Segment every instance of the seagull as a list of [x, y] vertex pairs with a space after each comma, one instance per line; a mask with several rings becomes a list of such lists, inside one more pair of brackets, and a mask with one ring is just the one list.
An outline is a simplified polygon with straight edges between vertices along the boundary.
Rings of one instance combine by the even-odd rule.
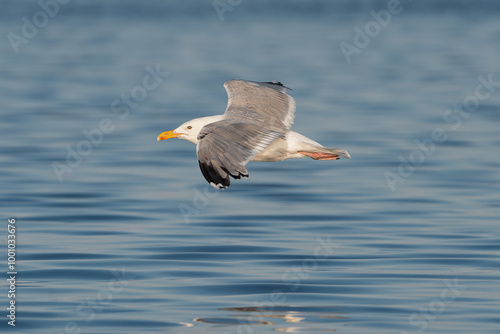
[[230, 176], [236, 179], [250, 176], [245, 165], [250, 161], [280, 161], [292, 158], [298, 158], [309, 157], [316, 160], [338, 160], [340, 156], [350, 159], [350, 154], [345, 150], [324, 147], [315, 141], [289, 129], [293, 124], [296, 105], [295, 100], [287, 94], [287, 90], [292, 90], [278, 81], [264, 82], [258, 82], [242, 80], [231, 80], [223, 83], [228, 96], [228, 103], [224, 114], [193, 119], [184, 123], [174, 130], [163, 132], [157, 137], [157, 141], [173, 138], [178, 138], [190, 141], [198, 146], [196, 150], [201, 171], [206, 180], [215, 188], [224, 189], [230, 185]]

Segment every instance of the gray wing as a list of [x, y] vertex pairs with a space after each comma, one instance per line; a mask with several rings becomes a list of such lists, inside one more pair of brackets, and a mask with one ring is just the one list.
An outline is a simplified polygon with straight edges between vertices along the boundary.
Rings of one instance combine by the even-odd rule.
[[228, 98], [228, 104], [224, 115], [226, 119], [247, 119], [253, 122], [263, 122], [271, 126], [282, 128], [290, 129], [293, 123], [295, 110], [296, 106], [295, 101], [292, 97], [286, 94], [288, 88], [277, 82], [258, 82], [239, 80], [231, 80], [224, 83]]
[[240, 80], [231, 80], [224, 84], [228, 97], [228, 103], [223, 120], [206, 125], [201, 130], [198, 136], [197, 152], [200, 168], [207, 181], [213, 186], [220, 189], [227, 188], [230, 184], [229, 176], [238, 179], [242, 177], [248, 177], [248, 172], [245, 166], [254, 156], [263, 150], [273, 141], [280, 136], [283, 136], [293, 123], [295, 108], [295, 100], [286, 94], [287, 87], [278, 82], [256, 82]]
[[242, 177], [248, 177], [248, 172], [245, 166], [255, 155], [263, 150], [273, 141], [283, 133], [276, 132], [263, 128], [259, 125], [251, 123], [237, 123], [230, 120], [224, 120], [205, 125], [198, 135], [197, 154], [200, 168], [206, 180], [213, 186], [220, 189], [226, 189], [230, 184], [229, 176], [239, 180]]

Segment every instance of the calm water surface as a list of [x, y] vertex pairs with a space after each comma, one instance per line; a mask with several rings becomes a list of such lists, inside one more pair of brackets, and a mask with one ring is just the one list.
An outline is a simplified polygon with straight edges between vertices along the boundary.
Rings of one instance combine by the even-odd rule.
[[[374, 20], [369, 11], [386, 9], [387, 2], [354, 1], [345, 6], [337, 2], [244, 2], [219, 17], [211, 2], [176, 3], [119, 1], [69, 2], [15, 53], [6, 35], [11, 31], [21, 35], [22, 17], [31, 18], [40, 8], [35, 1], [5, 1], [1, 6], [1, 159], [2, 253], [7, 254], [7, 217], [17, 219], [17, 328], [10, 327], [4, 314], [0, 323], [1, 332], [34, 333], [265, 333], [277, 332], [320, 333], [499, 333], [500, 177], [500, 89], [498, 5], [495, 1], [402, 3], [404, 9], [347, 63], [338, 44], [354, 44], [355, 28]], [[274, 163], [249, 163], [250, 179], [235, 181], [227, 191], [216, 191], [207, 186], [198, 168], [194, 145], [180, 140], [156, 142], [156, 136], [192, 118], [223, 113], [227, 101], [222, 82], [235, 78], [263, 81], [278, 80], [290, 87], [298, 105], [294, 129], [328, 146], [347, 149], [353, 158], [336, 161], [293, 160]], [[157, 67], [161, 73], [154, 88], [144, 89], [144, 78]], [[0, 296], [3, 315], [9, 302], [5, 283]], [[108, 133], [96, 134], [102, 121]], [[448, 109], [465, 102], [467, 109]], [[65, 167], [58, 177], [53, 166]], [[133, 93], [137, 100], [124, 102]], [[489, 89], [480, 84], [490, 79]], [[478, 88], [482, 99], [474, 98]]]

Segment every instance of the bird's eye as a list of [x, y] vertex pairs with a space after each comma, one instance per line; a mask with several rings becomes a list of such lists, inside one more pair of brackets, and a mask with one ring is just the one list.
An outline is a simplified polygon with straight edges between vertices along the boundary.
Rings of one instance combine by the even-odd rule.
[[188, 130], [192, 129], [192, 126], [188, 126], [187, 129], [190, 129]]

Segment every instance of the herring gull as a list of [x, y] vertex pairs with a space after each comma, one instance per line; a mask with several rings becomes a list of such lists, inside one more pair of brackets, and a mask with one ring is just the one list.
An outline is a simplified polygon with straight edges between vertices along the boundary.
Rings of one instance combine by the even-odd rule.
[[350, 158], [349, 153], [345, 150], [324, 147], [318, 143], [296, 132], [290, 130], [293, 123], [296, 106], [295, 100], [286, 93], [288, 88], [278, 81], [266, 82], [257, 82], [241, 80], [232, 80], [224, 83], [228, 98], [228, 103], [224, 114], [199, 118], [188, 121], [173, 130], [161, 133], [157, 138], [158, 141], [173, 138], [178, 138], [187, 140], [197, 145], [197, 154], [200, 168], [204, 177], [214, 188], [225, 189], [230, 185], [230, 176], [236, 179], [250, 175], [245, 166], [250, 161], [280, 161], [292, 158], [309, 157], [316, 160], [338, 160], [339, 156]]

